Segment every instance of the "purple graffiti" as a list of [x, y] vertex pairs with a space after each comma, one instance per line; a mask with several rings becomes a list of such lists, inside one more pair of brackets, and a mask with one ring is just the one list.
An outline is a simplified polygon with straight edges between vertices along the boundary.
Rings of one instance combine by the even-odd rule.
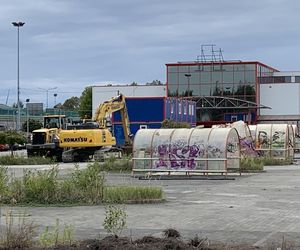
[[253, 141], [251, 140], [244, 139], [240, 139], [241, 151], [242, 155], [245, 156], [252, 156], [254, 157], [259, 155], [257, 151], [254, 148]]
[[168, 164], [171, 169], [195, 169], [196, 165], [197, 165], [195, 159], [195, 158], [200, 157], [198, 156], [203, 157], [204, 153], [204, 147], [203, 145], [197, 146], [199, 145], [186, 145], [181, 141], [176, 142], [178, 143], [169, 144], [171, 145], [163, 144], [162, 144], [158, 146], [156, 151], [157, 153], [158, 159], [155, 164], [156, 169], [157, 168], [168, 168]]

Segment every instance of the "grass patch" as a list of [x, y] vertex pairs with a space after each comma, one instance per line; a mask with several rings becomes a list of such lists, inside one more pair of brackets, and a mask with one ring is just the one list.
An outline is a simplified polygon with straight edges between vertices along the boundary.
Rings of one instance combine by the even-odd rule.
[[263, 161], [265, 166], [276, 165], [290, 165], [294, 162], [293, 161], [292, 159], [284, 159], [268, 158], [262, 158]]
[[81, 170], [77, 164], [71, 173], [71, 175], [63, 178], [58, 176], [58, 166], [54, 166], [48, 170], [25, 170], [22, 178], [17, 178], [13, 175], [9, 176], [6, 167], [0, 166], [0, 204], [21, 205], [33, 205], [37, 206], [42, 205], [82, 205], [87, 204], [89, 205], [105, 203], [123, 203], [135, 201], [139, 202], [143, 200], [161, 199], [163, 193], [161, 187], [146, 187], [140, 186], [136, 187], [130, 186], [110, 187], [106, 187], [106, 172], [102, 171], [100, 163], [96, 162], [88, 164], [87, 168]]
[[113, 172], [130, 172], [132, 169], [132, 164], [133, 166], [132, 159], [129, 157], [125, 156], [121, 159], [111, 158], [105, 159], [104, 163], [99, 164], [100, 167], [102, 171]]
[[141, 186], [116, 186], [114, 187], [105, 187], [104, 190], [104, 199], [103, 197], [104, 202], [111, 203], [122, 203], [130, 201], [131, 202], [141, 202], [151, 200], [161, 200], [163, 197], [163, 192], [161, 187]]
[[49, 158], [37, 157], [23, 158], [25, 157], [8, 156], [8, 155], [6, 156], [1, 156], [0, 159], [0, 165], [36, 165], [53, 164], [54, 162], [53, 160]]
[[58, 167], [55, 166], [48, 170], [43, 171], [37, 170], [25, 170], [22, 178], [17, 178], [13, 175], [7, 177], [7, 168], [3, 167], [0, 167], [0, 190], [1, 196], [0, 203], [4, 204], [19, 205], [29, 204], [40, 205], [69, 204], [100, 204], [102, 200], [103, 189], [105, 181], [105, 173], [99, 170], [96, 165], [91, 164], [86, 167], [88, 168], [80, 170], [76, 165], [70, 177], [62, 179], [58, 179]]
[[280, 165], [289, 165], [293, 163], [294, 162], [290, 159], [285, 159], [267, 158], [263, 157], [249, 158], [246, 157], [246, 158], [241, 159], [241, 164], [240, 171], [243, 172], [259, 171], [263, 171], [263, 167], [266, 166], [275, 165], [279, 166]]
[[243, 172], [261, 171], [263, 171], [264, 163], [261, 158], [242, 158], [241, 161], [240, 171]]

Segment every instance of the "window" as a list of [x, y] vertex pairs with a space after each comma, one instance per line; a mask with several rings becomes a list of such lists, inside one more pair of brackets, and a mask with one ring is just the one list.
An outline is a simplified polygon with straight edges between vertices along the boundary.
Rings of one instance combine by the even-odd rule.
[[291, 81], [291, 76], [274, 76], [274, 83], [290, 83]]
[[149, 127], [146, 125], [140, 125], [140, 129], [147, 129]]
[[295, 81], [296, 83], [300, 83], [300, 76], [295, 76]]
[[181, 114], [182, 104], [180, 102], [178, 105], [178, 114]]
[[187, 113], [187, 104], [184, 104], [184, 115], [188, 114]]
[[174, 106], [172, 102], [171, 104], [171, 114], [175, 113], [174, 112]]

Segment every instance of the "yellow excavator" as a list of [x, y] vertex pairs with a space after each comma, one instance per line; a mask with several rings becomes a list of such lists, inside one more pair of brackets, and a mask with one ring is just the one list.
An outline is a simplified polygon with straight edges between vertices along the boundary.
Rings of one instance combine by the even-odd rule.
[[91, 121], [85, 120], [82, 123], [68, 126], [67, 130], [61, 130], [59, 134], [59, 148], [63, 149], [62, 158], [62, 162], [72, 162], [85, 161], [93, 158], [96, 160], [102, 160], [107, 157], [120, 157], [124, 149], [116, 147], [116, 140], [107, 126], [108, 121], [107, 119], [109, 115], [120, 110], [125, 139], [125, 145], [126, 149], [131, 148], [132, 144], [129, 119], [124, 95], [121, 94], [99, 105]]
[[57, 160], [57, 161], [61, 161], [62, 150], [59, 146], [59, 134], [61, 130], [66, 129], [67, 123], [69, 122], [65, 115], [48, 115], [43, 117], [43, 128], [37, 129], [32, 132], [32, 139], [31, 143], [26, 144], [27, 154], [28, 157], [37, 156], [51, 157]]

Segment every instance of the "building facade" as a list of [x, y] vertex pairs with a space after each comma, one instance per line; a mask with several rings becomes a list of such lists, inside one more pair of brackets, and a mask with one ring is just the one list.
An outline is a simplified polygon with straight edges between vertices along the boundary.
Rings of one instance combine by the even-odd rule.
[[166, 85], [115, 85], [111, 86], [92, 86], [92, 113], [94, 114], [98, 106], [102, 103], [109, 100], [113, 97], [117, 96], [119, 93], [124, 95], [126, 98], [129, 97], [162, 97], [166, 96]]
[[260, 123], [278, 123], [287, 122], [292, 124], [296, 124], [300, 125], [300, 72], [296, 71], [291, 71], [287, 72], [274, 72], [272, 77], [269, 81], [264, 83], [260, 85], [260, 101], [266, 105], [271, 107], [271, 109], [261, 111], [258, 121]]
[[167, 72], [167, 95], [171, 97], [177, 97], [195, 100], [197, 105], [197, 124], [208, 125], [219, 123], [229, 122], [241, 119], [251, 124], [256, 123], [262, 109], [267, 108], [260, 100], [260, 84], [269, 82], [273, 79], [273, 75], [277, 70], [260, 62], [254, 61], [245, 62], [239, 61], [221, 61], [201, 62], [198, 61], [194, 62], [182, 62], [166, 64]]

